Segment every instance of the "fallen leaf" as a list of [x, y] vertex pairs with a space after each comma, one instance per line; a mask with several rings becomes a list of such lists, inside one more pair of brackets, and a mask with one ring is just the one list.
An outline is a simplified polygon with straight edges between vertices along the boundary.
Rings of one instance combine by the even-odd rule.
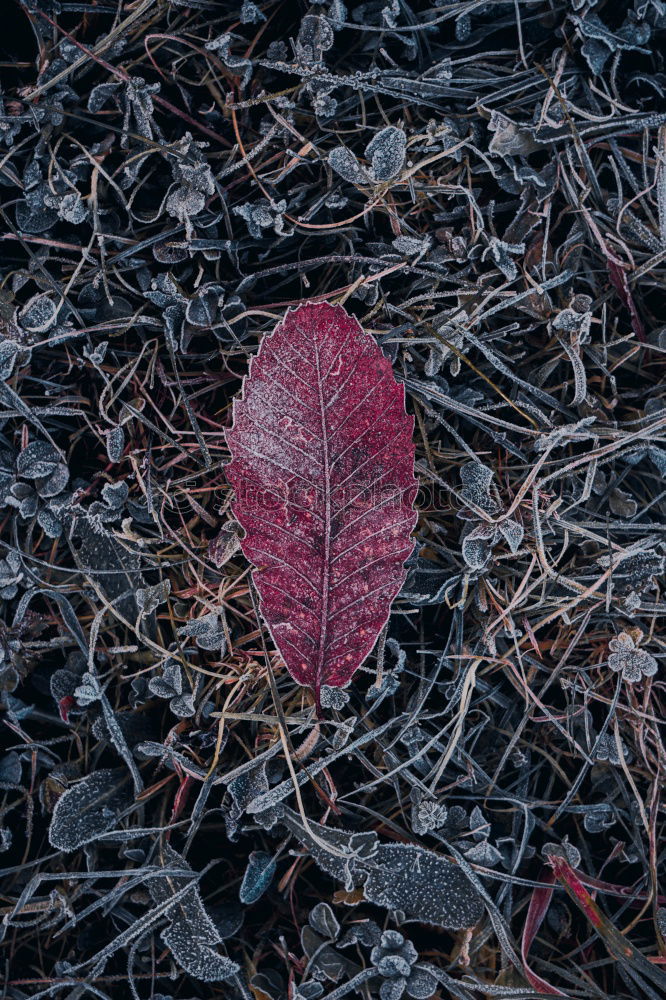
[[302, 305], [265, 337], [245, 379], [242, 396], [234, 402], [232, 427], [226, 434], [233, 459], [225, 470], [236, 495], [232, 511], [246, 533], [240, 545], [253, 566], [262, 615], [293, 679], [313, 689], [319, 711], [321, 686], [343, 687], [372, 650], [405, 578], [404, 564], [414, 547], [410, 536], [418, 517], [413, 508], [417, 485], [414, 475], [413, 418], [405, 414], [404, 389], [396, 383], [390, 363], [376, 343], [343, 308], [324, 303]]

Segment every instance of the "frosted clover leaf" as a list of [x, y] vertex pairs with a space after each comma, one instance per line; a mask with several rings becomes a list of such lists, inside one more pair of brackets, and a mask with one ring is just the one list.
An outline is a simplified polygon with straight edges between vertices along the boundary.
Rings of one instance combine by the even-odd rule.
[[211, 51], [222, 63], [227, 69], [231, 70], [234, 75], [242, 78], [242, 85], [246, 86], [252, 74], [252, 64], [250, 60], [237, 55], [232, 54], [230, 50], [232, 42], [237, 40], [237, 36], [227, 33], [225, 33], [205, 44], [206, 50]]
[[486, 839], [468, 848], [464, 851], [466, 858], [473, 863], [487, 868], [491, 868], [503, 861], [501, 852]]
[[493, 495], [493, 485], [494, 473], [492, 469], [478, 462], [469, 462], [460, 469], [460, 478], [463, 484], [460, 493], [465, 501], [491, 515], [495, 514], [499, 511], [501, 506], [496, 496]]
[[418, 958], [418, 954], [412, 942], [405, 940], [402, 934], [397, 931], [390, 930], [383, 933], [379, 944], [372, 950], [371, 959], [377, 968], [378, 972], [386, 979], [409, 976], [412, 967]]
[[[154, 110], [153, 96], [160, 91], [160, 83], [147, 83], [142, 77], [132, 77], [120, 82], [104, 83], [94, 87], [90, 94], [88, 102], [88, 110], [94, 114], [98, 113], [110, 99], [114, 99], [122, 108], [124, 113], [121, 138], [121, 146], [125, 149], [129, 147], [130, 136], [134, 133], [150, 141], [158, 131], [153, 120]], [[130, 170], [127, 174], [130, 179], [134, 179], [135, 173]], [[142, 162], [139, 157], [137, 163]]]
[[[21, 347], [15, 338], [10, 340], [0, 340], [0, 380], [5, 381], [10, 378], [16, 365], [18, 356], [22, 353]], [[14, 327], [11, 332], [14, 337], [20, 336], [19, 331]]]
[[159, 92], [161, 86], [157, 83], [147, 83], [142, 77], [133, 77], [124, 82], [125, 92], [125, 115], [123, 123], [123, 133], [124, 141], [127, 142], [132, 120], [139, 135], [149, 139], [153, 137], [155, 129], [153, 118], [154, 110], [153, 95]]
[[320, 902], [311, 910], [308, 921], [311, 927], [317, 932], [325, 938], [332, 940], [336, 940], [340, 932], [340, 926], [330, 906], [324, 902]]
[[332, 47], [334, 40], [333, 30], [325, 17], [314, 15], [306, 15], [302, 21], [296, 43], [296, 51], [299, 58], [305, 65], [317, 64], [321, 62], [323, 52], [327, 51]]
[[200, 214], [205, 208], [207, 198], [215, 194], [215, 185], [211, 170], [208, 164], [204, 162], [193, 164], [182, 163], [178, 162], [174, 166], [174, 173], [177, 183], [166, 198], [166, 209], [169, 214], [185, 225], [187, 238], [191, 239], [194, 232], [192, 218]]
[[259, 23], [266, 20], [265, 16], [252, 0], [245, 0], [241, 8], [240, 19], [242, 24]]
[[21, 566], [21, 559], [18, 553], [14, 551], [10, 551], [6, 557], [0, 560], [0, 598], [7, 600], [12, 599], [18, 593], [18, 585], [24, 576]]
[[412, 801], [411, 824], [413, 831], [417, 834], [422, 835], [441, 828], [446, 821], [448, 814], [447, 807], [433, 799], [427, 798], [417, 785], [411, 791], [410, 796]]
[[525, 244], [509, 244], [492, 236], [482, 254], [482, 260], [484, 260], [490, 255], [497, 266], [509, 282], [512, 281], [517, 277], [517, 267], [510, 255], [515, 256], [523, 254], [525, 250]]
[[379, 990], [380, 1000], [400, 1000], [404, 993], [409, 997], [425, 1000], [433, 995], [437, 987], [437, 980], [430, 966], [417, 964], [418, 954], [412, 942], [406, 940], [400, 932], [393, 930], [383, 932], [379, 943], [372, 950], [370, 958], [383, 980]]
[[96, 677], [87, 671], [82, 677], [80, 685], [75, 688], [74, 695], [79, 706], [86, 707], [94, 703], [100, 699], [102, 694], [101, 688]]
[[50, 538], [58, 538], [63, 529], [63, 519], [66, 515], [71, 497], [70, 493], [65, 491], [69, 478], [67, 466], [61, 461], [58, 453], [48, 442], [34, 441], [26, 446], [19, 454], [16, 463], [17, 475], [31, 482], [12, 481], [9, 491], [4, 498], [6, 504], [17, 509], [21, 518], [27, 520], [36, 516], [40, 526]]
[[286, 201], [283, 199], [277, 202], [271, 202], [267, 199], [262, 199], [254, 203], [247, 203], [234, 207], [233, 212], [244, 219], [247, 225], [250, 235], [256, 239], [262, 237], [262, 230], [272, 227], [276, 235], [291, 235], [291, 230], [286, 230], [284, 223], [284, 213], [287, 207]]
[[338, 710], [342, 710], [349, 701], [350, 696], [348, 691], [341, 688], [332, 687], [328, 685], [323, 685], [321, 691], [321, 704], [322, 708], [328, 708]]
[[[611, 764], [620, 765], [620, 757], [617, 744], [614, 735], [605, 732], [597, 741], [594, 751], [594, 759], [601, 762], [607, 761]], [[620, 741], [620, 745], [623, 756], [625, 760], [629, 758], [630, 753], [624, 741]]]
[[462, 554], [466, 564], [471, 570], [480, 570], [484, 568], [490, 559], [493, 545], [496, 539], [496, 530], [493, 524], [482, 523], [468, 531], [462, 540], [461, 547]]
[[22, 477], [33, 480], [49, 477], [55, 472], [60, 462], [58, 454], [50, 444], [40, 441], [34, 441], [26, 446], [17, 457], [17, 471]]
[[[398, 252], [410, 256], [408, 255], [426, 254], [432, 245], [432, 240], [430, 236], [426, 236], [423, 238], [417, 238], [409, 236], [400, 236], [392, 241], [392, 245]], [[431, 375], [435, 373], [430, 372]]]
[[579, 851], [574, 845], [570, 843], [566, 835], [561, 844], [550, 842], [545, 844], [542, 851], [543, 857], [547, 860], [551, 857], [561, 857], [574, 869], [578, 868], [581, 863], [581, 856]]
[[170, 592], [170, 581], [167, 579], [158, 583], [158, 584], [137, 589], [136, 594], [137, 604], [142, 617], [146, 617], [157, 609], [158, 606], [166, 601]]
[[611, 652], [608, 658], [608, 664], [611, 669], [622, 674], [624, 680], [630, 683], [637, 683], [644, 677], [650, 677], [656, 674], [658, 665], [656, 659], [646, 651], [638, 648], [634, 639], [626, 632], [622, 632], [618, 637], [609, 642], [609, 648]]
[[345, 147], [339, 146], [329, 152], [328, 157], [328, 161], [331, 167], [344, 179], [352, 183], [357, 183], [361, 184], [369, 182], [363, 168], [362, 168], [353, 152]]
[[17, 318], [20, 328], [29, 333], [42, 334], [51, 328], [57, 320], [58, 309], [56, 303], [46, 294], [39, 294], [32, 297], [20, 311]]
[[406, 135], [400, 128], [388, 126], [376, 134], [365, 149], [365, 157], [370, 163], [369, 169], [364, 169], [359, 163], [354, 153], [345, 147], [339, 146], [329, 152], [328, 161], [331, 167], [346, 180], [358, 184], [378, 183], [391, 180], [397, 176], [403, 168], [406, 152]]
[[474, 527], [466, 531], [461, 544], [461, 550], [466, 563], [473, 571], [483, 569], [492, 556], [494, 547], [504, 539], [511, 552], [515, 555], [522, 544], [524, 533], [523, 526], [510, 517], [496, 524], [481, 522]]
[[581, 293], [573, 297], [570, 306], [560, 311], [552, 322], [553, 328], [559, 331], [568, 333], [573, 341], [580, 343], [589, 343], [592, 317], [592, 298]]
[[191, 717], [195, 711], [193, 695], [187, 692], [183, 693], [183, 679], [180, 665], [171, 658], [165, 664], [161, 677], [152, 678], [147, 685], [152, 694], [162, 699], [169, 699], [171, 711], [180, 718]]
[[212, 611], [198, 618], [192, 620], [178, 630], [179, 635], [194, 638], [197, 646], [202, 650], [215, 651], [223, 655], [226, 648], [226, 641], [224, 628], [220, 620], [220, 613], [223, 609]]
[[78, 225], [84, 222], [88, 215], [88, 209], [78, 192], [68, 194], [63, 197], [57, 209], [60, 218], [74, 225]]
[[635, 14], [633, 23], [629, 15], [616, 31], [610, 31], [598, 15], [587, 12], [585, 19], [576, 15], [571, 15], [571, 19], [576, 26], [578, 35], [583, 39], [581, 50], [593, 75], [600, 76], [611, 55], [618, 56], [619, 52], [632, 50], [646, 53], [647, 49], [643, 47], [650, 38], [651, 29], [649, 24], [636, 23]]

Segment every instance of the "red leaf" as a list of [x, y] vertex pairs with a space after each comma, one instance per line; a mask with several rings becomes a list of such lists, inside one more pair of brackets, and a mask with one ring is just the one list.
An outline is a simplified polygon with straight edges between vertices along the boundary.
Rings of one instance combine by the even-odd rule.
[[540, 875], [540, 881], [549, 883], [549, 886], [535, 888], [532, 894], [522, 936], [521, 953], [525, 975], [533, 988], [543, 994], [550, 995], [567, 996], [544, 980], [531, 969], [528, 963], [529, 952], [534, 939], [546, 915], [553, 893], [552, 885], [555, 881], [555, 873], [545, 868]]
[[342, 307], [310, 303], [290, 312], [272, 334], [265, 337], [245, 379], [242, 397], [234, 402], [232, 429], [226, 433], [232, 459], [225, 472], [235, 491], [234, 514], [245, 531], [242, 550], [255, 567], [254, 578], [264, 619], [293, 678], [314, 690], [318, 708], [321, 685], [344, 686], [371, 651], [405, 577], [404, 563], [414, 547], [410, 535], [418, 518], [413, 508], [417, 485], [414, 475], [413, 419], [405, 414], [404, 389], [396, 383], [391, 366], [375, 342]]

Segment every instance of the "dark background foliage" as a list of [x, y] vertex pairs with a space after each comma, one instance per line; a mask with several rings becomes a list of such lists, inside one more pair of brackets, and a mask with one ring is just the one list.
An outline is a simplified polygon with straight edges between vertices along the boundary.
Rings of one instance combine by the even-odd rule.
[[[395, 0], [235, 3], [206, 0], [4, 0], [0, 41], [0, 542], [0, 656], [4, 755], [0, 760], [4, 996], [188, 998], [479, 997], [660, 998], [665, 993], [663, 656], [666, 220], [666, 7], [662, 0]], [[325, 720], [317, 723], [308, 692], [295, 687], [259, 623], [223, 471], [230, 406], [260, 340], [293, 304], [315, 299], [344, 302], [391, 358], [415, 417], [420, 518], [408, 578], [376, 651], [346, 691], [325, 691]]]

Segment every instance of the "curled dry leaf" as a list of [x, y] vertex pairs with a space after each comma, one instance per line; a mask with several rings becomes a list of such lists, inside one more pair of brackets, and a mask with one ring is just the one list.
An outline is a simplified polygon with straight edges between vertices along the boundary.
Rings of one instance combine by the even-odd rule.
[[261, 612], [294, 680], [313, 689], [319, 709], [321, 685], [344, 686], [371, 651], [405, 577], [404, 563], [414, 547], [410, 536], [418, 516], [413, 508], [417, 485], [414, 475], [413, 419], [405, 414], [404, 389], [396, 383], [390, 364], [373, 339], [343, 308], [324, 303], [304, 305], [291, 312], [262, 343], [246, 377], [242, 397], [234, 402], [233, 427], [226, 435], [233, 459], [225, 471], [235, 491], [234, 514], [245, 531], [241, 549], [255, 567], [254, 578], [261, 602]]

